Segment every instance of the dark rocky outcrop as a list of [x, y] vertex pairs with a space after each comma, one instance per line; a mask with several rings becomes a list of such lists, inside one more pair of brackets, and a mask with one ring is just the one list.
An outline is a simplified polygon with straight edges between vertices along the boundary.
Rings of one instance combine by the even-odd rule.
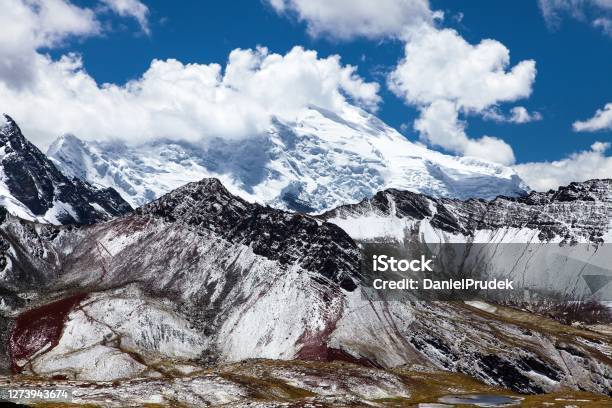
[[5, 115], [0, 121], [5, 122], [0, 128], [0, 167], [4, 175], [4, 182], [12, 197], [28, 209], [37, 218], [51, 218], [58, 223], [65, 224], [90, 224], [128, 213], [132, 209], [113, 188], [99, 189], [76, 178], [70, 179], [57, 169], [53, 163], [35, 146], [24, 137], [19, 127], [13, 119]]
[[391, 189], [380, 192], [370, 199], [366, 199], [357, 204], [342, 206], [321, 215], [322, 219], [355, 217], [370, 213], [384, 216], [393, 215], [399, 218], [410, 218], [418, 221], [431, 216], [431, 225], [443, 231], [465, 235], [473, 235], [476, 230], [506, 228], [528, 228], [540, 231], [540, 239], [544, 241], [555, 236], [561, 237], [570, 243], [581, 237], [595, 243], [603, 241], [602, 237], [609, 227], [612, 220], [612, 179], [596, 179], [578, 183], [573, 183], [548, 192], [533, 192], [523, 197], [499, 197], [490, 201], [475, 199], [466, 200], [446, 199], [438, 199], [406, 191]]

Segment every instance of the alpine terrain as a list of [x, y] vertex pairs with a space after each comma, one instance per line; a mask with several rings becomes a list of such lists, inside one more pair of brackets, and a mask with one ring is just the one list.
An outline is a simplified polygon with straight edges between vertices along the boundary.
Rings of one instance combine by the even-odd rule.
[[603, 302], [612, 302], [612, 269], [612, 179], [574, 183], [546, 193], [533, 192], [526, 196], [517, 198], [501, 197], [489, 201], [473, 199], [465, 201], [445, 198], [439, 199], [394, 189], [385, 190], [357, 204], [342, 206], [324, 214], [322, 218], [341, 227], [355, 240], [363, 245], [381, 245], [399, 250], [412, 257], [425, 250], [435, 254], [451, 274], [462, 273], [474, 276], [515, 279], [520, 290], [513, 293], [516, 302], [524, 298], [523, 289], [546, 291], [545, 296], [574, 301], [589, 298]]
[[[125, 216], [89, 226], [58, 226], [38, 224], [5, 213], [0, 224], [2, 332], [0, 365], [13, 385], [49, 384], [74, 390], [73, 401], [110, 406], [157, 404], [252, 406], [247, 404], [310, 402], [323, 406], [374, 405], [457, 400], [456, 393], [494, 393], [499, 397], [530, 400], [532, 394], [553, 393], [554, 397], [598, 403], [612, 390], [612, 336], [605, 326], [574, 321], [574, 326], [521, 309], [481, 302], [431, 302], [412, 299], [398, 300], [372, 297], [361, 264], [361, 245], [370, 241], [396, 242], [439, 240], [513, 237], [520, 243], [533, 238], [557, 248], [573, 248], [572, 239], [599, 249], [611, 240], [612, 180], [600, 180], [573, 184], [556, 192], [488, 201], [439, 199], [390, 189], [364, 201], [316, 217], [265, 207], [231, 194], [217, 179], [204, 179], [179, 188]], [[498, 265], [495, 257], [486, 257], [496, 274], [505, 267], [503, 255]], [[528, 279], [536, 274], [528, 263], [520, 268]]]
[[313, 106], [303, 110], [295, 122], [287, 123], [276, 119], [267, 133], [240, 140], [213, 139], [198, 145], [165, 141], [153, 142], [131, 147], [118, 142], [85, 142], [72, 135], [61, 136], [49, 148], [48, 155], [64, 173], [104, 188], [113, 187], [134, 207], [141, 206], [182, 185], [208, 177], [219, 178], [232, 193], [250, 201], [305, 213], [318, 213], [344, 204], [357, 202], [387, 188], [393, 188], [426, 194], [434, 197], [479, 198], [491, 199], [499, 195], [519, 196], [527, 193], [528, 187], [512, 169], [474, 158], [449, 156], [430, 150], [420, 144], [408, 141], [404, 136], [360, 108], [347, 105], [341, 115]]
[[77, 223], [86, 224], [109, 219], [131, 211], [131, 206], [111, 187], [97, 188], [82, 180], [75, 178], [71, 179], [67, 177], [36, 147], [25, 138], [17, 124], [8, 115], [0, 115], [0, 205], [10, 212], [24, 219], [56, 224], [64, 224]]

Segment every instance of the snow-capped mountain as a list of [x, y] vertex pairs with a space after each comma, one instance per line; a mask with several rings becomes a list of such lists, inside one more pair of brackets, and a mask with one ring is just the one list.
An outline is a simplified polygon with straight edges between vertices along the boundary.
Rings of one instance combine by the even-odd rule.
[[425, 242], [451, 242], [457, 239], [479, 243], [512, 242], [602, 243], [612, 243], [612, 179], [596, 179], [583, 182], [576, 182], [545, 193], [534, 192], [522, 197], [498, 197], [491, 201], [473, 199], [465, 200], [443, 198], [439, 199], [396, 189], [391, 189], [379, 192], [373, 197], [356, 204], [341, 206], [319, 216], [324, 219], [339, 225], [355, 239], [364, 241], [391, 238], [396, 241], [405, 241], [416, 227]]
[[[67, 379], [103, 381], [148, 377], [176, 385], [171, 379], [199, 371], [203, 365], [227, 363], [255, 358], [347, 361], [367, 367], [391, 368], [401, 366], [462, 372], [488, 383], [527, 393], [545, 392], [565, 387], [609, 394], [612, 375], [610, 338], [607, 334], [559, 324], [551, 320], [499, 306], [460, 303], [388, 301], [370, 298], [360, 266], [360, 248], [341, 228], [323, 219], [334, 221], [370, 214], [357, 207], [348, 207], [318, 218], [253, 204], [231, 194], [218, 180], [206, 179], [182, 187], [124, 217], [91, 226], [75, 227], [32, 225], [7, 214], [0, 226], [2, 328], [0, 364], [17, 372]], [[372, 215], [424, 220], [436, 212], [440, 223], [430, 223], [433, 235], [451, 232], [453, 216], [445, 217], [441, 204], [461, 206], [459, 201], [441, 201], [410, 193], [405, 201], [386, 201], [376, 195]], [[578, 218], [587, 209], [609, 209], [610, 182], [575, 188], [580, 199], [563, 209]], [[471, 200], [465, 204], [499, 207], [498, 230], [502, 230], [515, 213], [523, 212], [522, 201], [506, 200], [503, 205]], [[543, 198], [541, 204], [534, 204], [532, 214], [548, 211], [552, 203]], [[542, 225], [525, 223], [538, 235]]]
[[475, 197], [491, 199], [498, 195], [515, 196], [525, 194], [528, 188], [511, 169], [474, 158], [449, 156], [428, 149], [421, 144], [413, 143], [372, 115], [356, 107], [347, 106], [341, 115], [312, 106], [302, 111], [294, 123], [286, 123], [276, 120], [267, 133], [242, 140], [215, 139], [198, 146], [182, 143], [160, 141], [137, 146], [129, 146], [119, 143], [84, 142], [73, 136], [62, 136], [48, 149], [48, 154], [63, 172], [99, 186], [115, 188], [133, 207], [142, 205], [186, 183], [208, 177], [219, 178], [231, 192], [247, 200], [285, 209], [316, 213], [344, 204], [357, 202], [387, 188], [394, 188], [422, 193], [437, 197], [471, 198]]
[[37, 148], [25, 138], [17, 124], [8, 116], [0, 114], [0, 205], [10, 212], [24, 219], [56, 224], [81, 223], [92, 223], [123, 214], [132, 209], [113, 188], [97, 189], [81, 179], [70, 179], [60, 172], [52, 162]]
[[343, 206], [321, 215], [323, 219], [339, 226], [358, 242], [366, 244], [378, 243], [402, 249], [409, 258], [425, 248], [447, 262], [447, 269], [455, 271], [449, 264], [459, 265], [464, 271], [477, 270], [488, 277], [514, 279], [521, 287], [516, 300], [522, 300], [528, 290], [532, 297], [541, 292], [564, 299], [580, 300], [592, 297], [604, 303], [612, 301], [612, 260], [612, 178], [575, 183], [545, 193], [533, 192], [521, 198], [499, 197], [490, 201], [472, 199], [464, 201], [444, 198], [438, 199], [395, 189], [386, 190], [357, 204]]

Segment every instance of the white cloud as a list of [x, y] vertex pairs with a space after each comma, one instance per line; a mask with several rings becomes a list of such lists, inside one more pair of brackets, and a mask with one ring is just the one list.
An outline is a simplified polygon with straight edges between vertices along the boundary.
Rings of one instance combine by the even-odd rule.
[[[418, 33], [414, 33], [406, 43], [404, 58], [388, 76], [389, 88], [408, 103], [421, 109], [421, 116], [415, 123], [415, 128], [421, 133], [421, 138], [430, 143], [460, 154], [471, 155], [507, 164], [515, 161], [511, 147], [501, 140], [490, 136], [471, 140], [465, 133], [465, 123], [459, 121], [459, 114], [486, 114], [491, 112], [491, 108], [502, 102], [509, 102], [528, 97], [531, 93], [536, 73], [534, 60], [524, 60], [510, 68], [509, 50], [498, 41], [487, 39], [476, 45], [470, 44], [452, 29], [437, 29], [433, 27], [422, 27]], [[516, 120], [524, 120], [523, 112], [516, 111]]]
[[594, 27], [599, 28], [607, 35], [612, 36], [612, 0], [538, 0], [539, 7], [546, 23], [549, 28], [555, 30], [559, 28], [564, 18], [568, 16], [582, 22], [590, 22]]
[[[37, 73], [30, 62], [36, 59], [38, 50], [53, 48], [61, 45], [71, 38], [82, 38], [102, 34], [102, 25], [95, 11], [89, 8], [79, 7], [66, 0], [3, 0], [0, 15], [0, 78], [12, 87], [23, 87], [34, 81]], [[146, 13], [135, 11], [146, 7], [136, 0], [103, 0], [112, 10], [120, 15], [128, 15], [132, 12], [136, 13], [135, 17], [146, 27]]]
[[598, 109], [595, 113], [593, 117], [587, 120], [583, 121], [577, 121], [573, 123], [573, 129], [580, 132], [584, 131], [591, 132], [602, 130], [612, 130], [612, 103], [607, 103], [603, 109]]
[[266, 130], [273, 115], [289, 119], [300, 109], [310, 103], [338, 112], [349, 97], [358, 104], [374, 109], [380, 100], [377, 84], [364, 82], [356, 73], [356, 67], [341, 64], [338, 55], [320, 59], [316, 52], [296, 47], [284, 55], [271, 53], [265, 48], [232, 51], [224, 71], [219, 64], [184, 64], [176, 60], [154, 60], [142, 77], [123, 85], [99, 84], [83, 70], [81, 59], [76, 55], [67, 55], [56, 61], [38, 53], [30, 63], [35, 70], [37, 79], [27, 89], [13, 88], [4, 81], [0, 81], [0, 110], [6, 112], [22, 123], [26, 134], [40, 144], [45, 144], [62, 133], [73, 133], [83, 138], [100, 139], [122, 138], [134, 142], [166, 137], [197, 142], [211, 136], [240, 138]]
[[312, 37], [327, 36], [336, 39], [346, 40], [357, 37], [363, 37], [371, 39], [389, 37], [401, 37], [406, 31], [424, 24], [428, 24], [441, 15], [430, 10], [428, 0], [378, 0], [374, 2], [369, 0], [265, 0], [279, 13], [296, 15], [297, 19], [306, 23], [308, 32]]
[[610, 147], [610, 143], [597, 142], [592, 145], [590, 150], [575, 153], [564, 159], [558, 161], [548, 162], [537, 162], [515, 165], [514, 168], [521, 177], [536, 191], [546, 191], [576, 181], [583, 181], [596, 178], [609, 178], [612, 173], [612, 156], [605, 155]]
[[594, 20], [593, 21], [593, 26], [602, 30], [602, 32], [611, 37], [612, 37], [612, 18], [607, 18], [601, 17]]
[[0, 15], [0, 21], [3, 28], [0, 32], [3, 53], [7, 47], [33, 49], [41, 47], [50, 47], [57, 46], [67, 37], [73, 35], [81, 36], [99, 33], [99, 25], [92, 10], [75, 6], [64, 0], [5, 0]]
[[423, 29], [406, 44], [404, 58], [390, 75], [389, 82], [391, 89], [398, 95], [403, 96], [410, 104], [428, 104], [441, 99], [456, 102], [462, 109], [479, 112], [496, 103], [507, 101], [512, 101], [530, 96], [536, 73], [534, 60], [521, 61], [508, 71], [510, 61], [509, 50], [498, 41], [487, 39], [476, 45], [470, 44], [455, 31], [450, 29], [439, 30], [429, 27]]
[[482, 112], [483, 119], [492, 120], [498, 122], [502, 122], [520, 124], [543, 120], [542, 114], [536, 111], [530, 113], [524, 106], [516, 106], [511, 108], [508, 115], [502, 113], [497, 107], [493, 107]]
[[145, 33], [150, 34], [150, 31], [148, 23], [149, 8], [138, 0], [99, 0], [120, 16], [125, 17], [132, 17], [137, 20], [141, 28]]
[[538, 5], [546, 23], [550, 29], [557, 29], [562, 21], [564, 14], [568, 14], [577, 19], [583, 19], [584, 15], [582, 11], [585, 2], [582, 0], [538, 0]]
[[316, 52], [296, 47], [284, 55], [271, 53], [265, 48], [231, 51], [225, 69], [217, 64], [185, 64], [175, 60], [154, 60], [141, 77], [125, 84], [99, 84], [84, 69], [79, 55], [68, 54], [55, 61], [44, 50], [56, 47], [70, 39], [102, 34], [102, 24], [98, 19], [110, 12], [137, 19], [143, 30], [148, 31], [146, 6], [135, 0], [98, 0], [105, 4], [92, 9], [78, 7], [66, 0], [6, 0], [0, 16], [0, 111], [8, 113], [21, 123], [27, 135], [40, 145], [45, 145], [62, 133], [73, 133], [85, 138], [102, 139], [121, 138], [135, 142], [166, 137], [197, 142], [211, 136], [228, 137], [243, 137], [266, 130], [275, 115], [289, 120], [300, 109], [311, 103], [336, 112], [349, 100], [374, 111], [380, 101], [377, 84], [364, 82], [356, 73], [356, 67], [341, 64], [338, 56], [319, 58]]
[[421, 115], [415, 122], [414, 127], [429, 144], [442, 147], [450, 151], [464, 155], [477, 157], [503, 164], [512, 164], [515, 160], [512, 148], [502, 140], [489, 136], [484, 136], [478, 139], [470, 139], [465, 132], [465, 122], [459, 120], [457, 106], [452, 102], [440, 99], [422, 109]]
[[[435, 23], [442, 21], [443, 15], [440, 11], [432, 11], [428, 0], [384, 0], [373, 2], [369, 0], [266, 0], [278, 13], [294, 15], [297, 19], [306, 23], [308, 32], [312, 36], [326, 36], [343, 40], [361, 37], [373, 39], [386, 38], [400, 39], [405, 42], [405, 57], [388, 76], [388, 87], [407, 103], [421, 110], [421, 117], [413, 124], [423, 141], [461, 155], [473, 155], [507, 164], [514, 161], [513, 149], [502, 140], [491, 136], [484, 136], [477, 139], [468, 137], [465, 131], [466, 123], [459, 120], [461, 115], [467, 116], [477, 114], [490, 119], [514, 123], [523, 123], [542, 119], [538, 112], [530, 113], [523, 107], [513, 107], [508, 117], [499, 113], [497, 104], [514, 101], [530, 96], [536, 72], [534, 60], [523, 61], [510, 68], [509, 50], [498, 41], [487, 39], [475, 45], [469, 44], [454, 30], [437, 28]], [[458, 14], [456, 20], [462, 20], [462, 14]]]
[[35, 73], [29, 63], [34, 57], [37, 49], [54, 47], [59, 45], [69, 37], [81, 37], [99, 34], [100, 26], [93, 11], [89, 9], [77, 7], [64, 0], [4, 0], [0, 14], [0, 58], [0, 78], [5, 80], [13, 87], [20, 87], [33, 80]]
[[511, 108], [511, 115], [508, 122], [520, 124], [525, 123], [542, 120], [542, 115], [538, 112], [529, 113], [526, 108], [519, 106]]

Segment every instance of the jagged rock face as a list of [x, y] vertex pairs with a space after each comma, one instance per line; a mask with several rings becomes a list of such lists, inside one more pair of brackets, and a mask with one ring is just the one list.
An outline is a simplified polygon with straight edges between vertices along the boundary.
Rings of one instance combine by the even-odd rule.
[[[148, 368], [124, 352], [128, 349], [152, 358], [198, 359], [202, 361], [233, 361], [251, 357], [292, 358], [298, 354], [306, 338], [328, 335], [330, 325], [342, 314], [343, 294], [356, 290], [359, 271], [358, 253], [354, 242], [339, 228], [304, 215], [288, 213], [248, 203], [230, 195], [217, 180], [205, 180], [184, 187], [140, 209], [136, 214], [85, 228], [44, 226], [28, 223], [7, 215], [1, 238], [5, 241], [2, 303], [7, 311], [19, 311], [25, 306], [24, 294], [33, 291], [38, 302], [47, 303], [59, 296], [64, 299], [95, 291], [63, 314], [63, 336], [57, 340], [55, 324], [48, 331], [44, 322], [32, 322], [31, 316], [45, 315], [46, 306], [17, 318], [9, 343], [14, 370], [44, 373], [73, 373], [67, 360], [79, 368], [87, 359], [108, 367], [97, 379], [115, 375], [114, 363], [122, 376], [137, 375]], [[149, 317], [132, 313], [134, 307], [150, 311]], [[52, 343], [51, 350], [38, 356], [38, 350]], [[87, 370], [78, 374], [81, 378], [93, 375], [93, 371]], [[37, 339], [35, 344], [27, 343], [28, 338]], [[136, 321], [125, 323], [126, 316]], [[84, 353], [73, 353], [82, 348]], [[69, 349], [71, 357], [65, 360]]]
[[[362, 236], [349, 226], [351, 219], [357, 225], [360, 219], [370, 216], [392, 219], [425, 221], [435, 229], [452, 234], [462, 235], [468, 239], [476, 237], [480, 231], [491, 231], [514, 228], [537, 232], [538, 239], [544, 242], [554, 240], [569, 242], [587, 242], [600, 243], [612, 241], [612, 179], [604, 179], [572, 184], [547, 193], [533, 192], [524, 197], [499, 197], [491, 201], [475, 200], [438, 199], [400, 190], [392, 189], [377, 193], [372, 199], [366, 199], [358, 204], [343, 206], [321, 215], [321, 219], [330, 220], [342, 226], [355, 238], [373, 239], [378, 237], [372, 235], [370, 237]], [[362, 221], [363, 226], [367, 226], [367, 221]], [[370, 229], [371, 234], [375, 234], [375, 230]]]
[[48, 156], [66, 173], [96, 185], [114, 188], [136, 208], [182, 185], [208, 177], [219, 178], [232, 193], [250, 201], [299, 212], [318, 213], [344, 204], [357, 202], [387, 188], [396, 188], [441, 197], [468, 198], [472, 197], [493, 198], [500, 194], [514, 196], [527, 194], [528, 188], [512, 169], [478, 159], [445, 155], [414, 143], [372, 115], [355, 107], [347, 106], [340, 115], [312, 106], [300, 112], [295, 122], [274, 121], [267, 132], [241, 140], [212, 139], [197, 145], [182, 142], [160, 141], [134, 146], [113, 142], [85, 142], [72, 135], [62, 136], [49, 147]]
[[0, 121], [0, 167], [2, 171], [1, 202], [8, 210], [24, 218], [59, 224], [75, 223], [88, 224], [104, 220], [129, 212], [131, 208], [113, 188], [98, 189], [79, 179], [69, 179], [57, 169], [53, 163], [37, 148], [24, 137], [16, 123], [9, 117], [5, 115]]
[[[104, 381], [122, 378], [168, 376], [168, 372], [193, 371], [205, 364], [238, 361], [251, 358], [330, 360], [342, 360], [372, 367], [392, 367], [416, 364], [430, 368], [465, 372], [490, 384], [497, 384], [522, 392], [545, 392], [564, 386], [604, 393], [610, 390], [609, 336], [574, 328], [568, 329], [554, 322], [541, 323], [507, 314], [489, 314], [462, 304], [386, 302], [369, 298], [363, 288], [357, 246], [340, 228], [315, 218], [276, 210], [249, 203], [228, 193], [217, 180], [206, 180], [186, 186], [138, 210], [135, 214], [91, 226], [77, 227], [38, 225], [7, 215], [0, 228], [3, 265], [0, 296], [7, 336], [5, 360], [18, 372]], [[404, 215], [428, 217], [433, 211], [425, 197], [407, 195], [401, 210]]]
[[[320, 217], [339, 226], [361, 245], [373, 244], [402, 248], [409, 260], [411, 248], [439, 243], [440, 251], [455, 251], [458, 244], [465, 252], [459, 252], [457, 262], [468, 265], [475, 253], [481, 263], [487, 265], [492, 277], [513, 278], [531, 290], [544, 289], [563, 296], [590, 295], [588, 284], [581, 277], [593, 264], [597, 273], [609, 273], [612, 237], [612, 180], [593, 180], [582, 183], [573, 183], [556, 191], [537, 193], [518, 198], [499, 197], [491, 201], [438, 199], [395, 189], [386, 190], [358, 204], [342, 206]], [[552, 382], [564, 381], [563, 366], [576, 365], [579, 353], [569, 353], [563, 350], [568, 341], [582, 350], [581, 344], [598, 344], [570, 335], [555, 339], [524, 325], [487, 322], [450, 304], [431, 302], [416, 302], [410, 308], [415, 320], [404, 337], [422, 354], [442, 367], [468, 373], [478, 378], [518, 389], [540, 392], [547, 388], [537, 381], [532, 381], [526, 373], [539, 373]], [[603, 377], [596, 381], [602, 389], [610, 389], [610, 366], [606, 363], [602, 368]], [[611, 340], [608, 336], [601, 344], [609, 359]], [[524, 344], [522, 351], [507, 345], [511, 338]], [[575, 372], [573, 380], [587, 376], [590, 369], [584, 366], [581, 373]], [[539, 347], [532, 350], [534, 336], [539, 336]], [[605, 300], [606, 293], [605, 288], [598, 294]], [[587, 259], [585, 264], [573, 259]], [[550, 259], [562, 259], [552, 264]], [[495, 350], [493, 354], [484, 350]]]
[[359, 262], [357, 252], [351, 239], [341, 230], [329, 224], [323, 224], [314, 218], [298, 214], [285, 212], [247, 202], [230, 194], [217, 179], [206, 179], [200, 182], [189, 184], [164, 196], [163, 198], [138, 209], [137, 214], [158, 217], [170, 222], [180, 222], [195, 231], [204, 231], [211, 232], [235, 244], [250, 246], [255, 254], [277, 261], [284, 265], [299, 263], [303, 268], [313, 271], [339, 284], [344, 290], [354, 290], [356, 286], [351, 277], [354, 273]]
[[[342, 206], [319, 217], [340, 226], [367, 252], [370, 247], [381, 251], [400, 251], [405, 258], [417, 257], [435, 247], [434, 256], [441, 260], [438, 272], [442, 275], [460, 274], [464, 278], [495, 279], [513, 279], [520, 288], [503, 299], [487, 299], [498, 301], [509, 301], [519, 305], [526, 300], [526, 290], [532, 298], [560, 301], [590, 300], [598, 302], [612, 302], [612, 270], [612, 180], [606, 179], [574, 183], [546, 193], [533, 193], [520, 198], [499, 197], [491, 201], [438, 199], [393, 189], [384, 191], [358, 204]], [[370, 281], [376, 277], [369, 274]]]

